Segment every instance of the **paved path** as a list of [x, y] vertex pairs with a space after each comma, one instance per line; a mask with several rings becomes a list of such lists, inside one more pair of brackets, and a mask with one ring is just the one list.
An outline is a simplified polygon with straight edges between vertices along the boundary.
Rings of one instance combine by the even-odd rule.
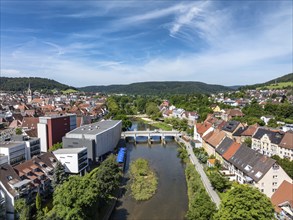
[[204, 171], [202, 164], [200, 164], [198, 160], [194, 154], [192, 147], [189, 142], [187, 142], [182, 139], [179, 139], [185, 144], [186, 148], [186, 149], [189, 155], [190, 161], [194, 164], [196, 169], [200, 175], [204, 186], [205, 186], [206, 190], [210, 196], [213, 202], [216, 204], [217, 208], [219, 208], [220, 202], [221, 201], [220, 198], [217, 193], [213, 188], [205, 172]]

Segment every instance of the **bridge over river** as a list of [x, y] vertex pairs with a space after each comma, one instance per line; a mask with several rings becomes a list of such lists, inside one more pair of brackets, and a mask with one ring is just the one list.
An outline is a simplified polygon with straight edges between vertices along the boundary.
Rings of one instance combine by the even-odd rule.
[[137, 137], [147, 137], [148, 142], [152, 142], [153, 138], [155, 137], [159, 137], [160, 140], [164, 143], [165, 143], [165, 138], [167, 137], [178, 138], [182, 136], [182, 134], [178, 131], [173, 130], [171, 131], [153, 130], [146, 130], [144, 131], [128, 131], [122, 132], [121, 137], [126, 139], [130, 137], [134, 139], [134, 143], [135, 142], [137, 141]]

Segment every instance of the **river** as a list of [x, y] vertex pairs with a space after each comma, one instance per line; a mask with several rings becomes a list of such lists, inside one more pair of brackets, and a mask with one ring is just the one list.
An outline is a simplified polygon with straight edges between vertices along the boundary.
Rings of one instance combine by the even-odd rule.
[[[135, 145], [132, 143], [127, 143], [128, 153], [126, 171], [126, 178], [127, 180], [129, 163], [138, 158], [144, 158], [148, 160], [152, 169], [157, 173], [158, 179], [158, 189], [155, 195], [148, 201], [139, 202], [133, 199], [130, 194], [129, 185], [126, 184], [126, 191], [117, 203], [116, 208], [109, 219], [114, 220], [123, 220], [127, 219], [140, 220], [172, 220], [170, 219], [178, 220], [183, 219], [187, 211], [188, 205], [187, 189], [184, 172], [184, 165], [182, 164], [177, 156], [177, 145], [175, 141], [169, 142], [164, 146], [159, 143], [157, 143], [150, 145], [142, 143]], [[139, 130], [146, 129], [145, 125], [134, 123], [133, 128]], [[149, 130], [153, 128], [148, 126]]]

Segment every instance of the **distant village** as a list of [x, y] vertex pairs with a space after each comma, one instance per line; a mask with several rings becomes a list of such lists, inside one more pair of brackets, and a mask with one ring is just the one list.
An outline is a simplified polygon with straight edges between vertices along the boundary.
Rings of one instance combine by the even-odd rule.
[[[52, 192], [51, 182], [54, 168], [59, 160], [66, 168], [66, 173], [84, 175], [93, 166], [103, 159], [106, 154], [114, 150], [121, 137], [122, 120], [102, 120], [108, 112], [106, 105], [107, 96], [78, 94], [46, 95], [29, 89], [23, 94], [4, 92], [0, 93], [0, 187], [0, 206], [2, 215], [0, 218], [14, 219], [14, 202], [18, 197], [34, 198], [37, 192], [41, 193], [43, 197]], [[200, 124], [198, 120], [201, 116], [195, 111], [186, 111], [173, 105], [166, 99], [159, 107], [162, 118], [172, 118], [185, 119], [190, 127], [194, 129], [193, 136], [184, 135], [185, 140], [189, 141], [194, 148], [203, 148], [209, 156], [208, 166], [214, 167], [217, 159], [222, 165], [221, 173], [232, 181], [253, 185], [270, 198], [279, 216], [288, 217], [293, 217], [293, 208], [292, 197], [285, 192], [293, 188], [292, 180], [279, 164], [271, 156], [275, 155], [293, 161], [293, 125], [278, 120], [278, 128], [271, 128], [267, 126], [269, 122], [275, 116], [263, 115], [260, 119], [264, 122], [264, 127], [257, 124], [250, 125], [234, 120], [245, 115], [241, 109], [252, 102], [253, 98], [260, 106], [264, 106], [268, 101], [275, 104], [282, 103], [285, 98], [289, 103], [293, 104], [293, 95], [286, 96], [286, 90], [247, 90], [246, 95], [252, 98], [228, 98], [222, 93], [211, 95], [215, 103], [210, 107], [212, 112]], [[52, 146], [62, 142], [62, 149], [52, 150]], [[231, 107], [226, 109], [220, 107], [221, 103]]]

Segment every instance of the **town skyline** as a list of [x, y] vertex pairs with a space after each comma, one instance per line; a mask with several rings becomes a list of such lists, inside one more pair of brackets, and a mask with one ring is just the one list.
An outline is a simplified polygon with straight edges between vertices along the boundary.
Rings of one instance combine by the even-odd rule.
[[96, 85], [127, 84], [136, 82], [155, 81], [198, 81], [210, 84], [218, 84], [227, 86], [252, 84], [264, 82], [288, 73], [292, 72], [292, 1], [273, 2], [220, 2], [214, 1], [150, 2], [139, 4], [135, 1], [124, 1], [118, 4], [112, 1], [106, 2], [87, 1], [82, 3], [77, 1], [71, 5], [66, 1], [56, 2], [45, 1], [38, 5], [34, 1], [18, 2], [1, 1], [1, 76], [10, 77], [39, 77], [50, 78], [77, 87]]

